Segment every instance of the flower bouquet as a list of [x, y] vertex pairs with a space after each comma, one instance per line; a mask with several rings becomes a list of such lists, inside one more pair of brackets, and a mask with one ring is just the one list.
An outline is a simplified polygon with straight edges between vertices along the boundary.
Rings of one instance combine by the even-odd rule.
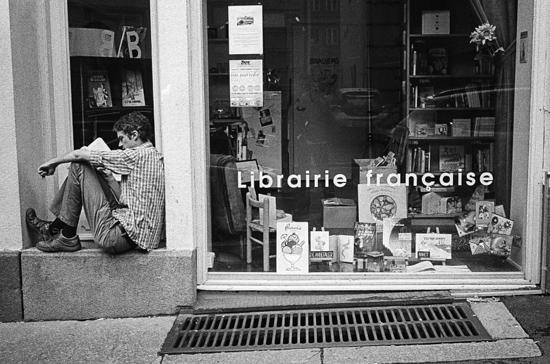
[[475, 74], [494, 74], [494, 58], [502, 52], [504, 52], [504, 48], [498, 47], [496, 34], [495, 36], [496, 27], [487, 22], [475, 28], [475, 29], [470, 35], [470, 43], [476, 44], [477, 53], [474, 59], [475, 63]]

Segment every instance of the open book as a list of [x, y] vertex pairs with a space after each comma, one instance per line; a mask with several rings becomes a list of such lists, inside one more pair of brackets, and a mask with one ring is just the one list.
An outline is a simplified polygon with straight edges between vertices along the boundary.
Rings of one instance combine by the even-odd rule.
[[[88, 145], [88, 148], [99, 151], [111, 151], [110, 147], [107, 144], [101, 137], [97, 137], [93, 142]], [[121, 181], [121, 175], [113, 173], [113, 177], [119, 182]]]

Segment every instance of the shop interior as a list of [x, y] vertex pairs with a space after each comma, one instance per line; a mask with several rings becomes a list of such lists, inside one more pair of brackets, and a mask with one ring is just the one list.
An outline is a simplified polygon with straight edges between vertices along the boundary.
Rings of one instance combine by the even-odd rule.
[[[413, 272], [417, 271], [464, 272], [505, 272], [522, 270], [510, 259], [511, 251], [521, 246], [521, 237], [514, 232], [510, 212], [510, 169], [505, 166], [511, 152], [500, 158], [494, 157], [512, 149], [513, 136], [499, 125], [513, 122], [501, 118], [508, 111], [501, 101], [498, 56], [490, 40], [478, 48], [471, 35], [481, 23], [469, 2], [416, 0], [320, 1], [266, 1], [261, 4], [263, 32], [263, 53], [236, 54], [229, 49], [232, 35], [230, 23], [250, 16], [247, 1], [207, 1], [210, 122], [212, 241], [211, 250], [215, 255], [213, 272], [289, 272], [283, 264], [292, 264], [281, 251], [301, 254], [296, 264], [304, 272]], [[259, 106], [243, 104], [238, 92], [232, 92], [239, 70], [234, 64], [242, 60], [261, 60], [263, 103]], [[300, 237], [283, 235], [276, 223], [295, 222], [307, 223]], [[391, 186], [387, 183], [408, 180], [409, 185]], [[499, 46], [506, 47], [507, 37], [501, 36]], [[376, 185], [376, 175], [382, 176], [382, 184]], [[367, 184], [368, 170], [372, 172], [371, 184]], [[434, 178], [422, 180], [427, 173]]]

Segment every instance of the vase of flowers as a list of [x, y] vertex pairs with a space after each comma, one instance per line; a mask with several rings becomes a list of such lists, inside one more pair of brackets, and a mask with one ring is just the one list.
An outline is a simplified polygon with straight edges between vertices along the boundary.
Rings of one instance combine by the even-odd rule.
[[505, 50], [501, 47], [498, 47], [496, 34], [495, 33], [497, 27], [489, 23], [485, 23], [475, 28], [475, 29], [470, 35], [470, 43], [476, 44], [477, 55], [474, 58], [474, 74], [494, 74], [494, 69], [495, 59]]

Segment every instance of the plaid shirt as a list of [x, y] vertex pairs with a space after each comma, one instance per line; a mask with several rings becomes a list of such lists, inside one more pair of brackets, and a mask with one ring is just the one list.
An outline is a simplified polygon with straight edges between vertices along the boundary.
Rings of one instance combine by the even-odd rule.
[[113, 215], [122, 225], [127, 232], [130, 239], [140, 247], [146, 250], [151, 250], [158, 247], [162, 233], [165, 211], [165, 189], [163, 157], [149, 141], [137, 147], [123, 150], [103, 151], [90, 150], [91, 156], [90, 163], [95, 167], [103, 167], [122, 176], [120, 184], [121, 188], [120, 203], [123, 207], [113, 210]]

